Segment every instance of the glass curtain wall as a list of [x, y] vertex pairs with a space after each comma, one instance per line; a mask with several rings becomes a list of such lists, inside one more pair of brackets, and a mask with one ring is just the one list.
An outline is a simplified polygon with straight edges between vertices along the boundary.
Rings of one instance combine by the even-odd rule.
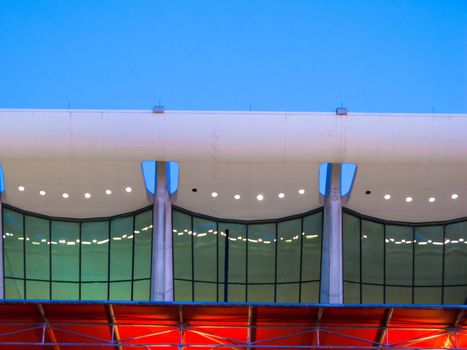
[[3, 217], [4, 282], [6, 299], [97, 300], [149, 300], [152, 234], [152, 209], [146, 209], [136, 213], [103, 219], [89, 220], [72, 220], [54, 219], [26, 213], [11, 207], [3, 206]]
[[322, 209], [289, 218], [257, 222], [243, 221], [229, 221], [202, 216], [179, 208], [173, 208], [174, 286], [175, 301], [218, 301], [241, 302], [319, 302], [319, 292], [322, 228]]
[[464, 304], [467, 300], [467, 274], [465, 270], [467, 263], [467, 220], [459, 220], [436, 224], [416, 224], [388, 222], [372, 218], [363, 217], [356, 213], [346, 210], [343, 215], [344, 253], [344, 303], [434, 304]]

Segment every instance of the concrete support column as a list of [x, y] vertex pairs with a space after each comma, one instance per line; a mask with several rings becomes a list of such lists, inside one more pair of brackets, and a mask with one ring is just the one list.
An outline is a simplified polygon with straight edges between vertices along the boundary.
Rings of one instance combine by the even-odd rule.
[[342, 246], [342, 201], [340, 184], [341, 164], [332, 164], [329, 186], [327, 193], [324, 199], [323, 237], [322, 258], [321, 278], [320, 299], [320, 303], [326, 303], [339, 304], [343, 303], [343, 270], [342, 257], [343, 253]]
[[156, 189], [154, 197], [153, 224], [152, 264], [151, 283], [151, 301], [173, 301], [173, 280], [172, 239], [172, 209], [170, 196], [167, 187], [167, 162], [157, 162], [156, 173]]

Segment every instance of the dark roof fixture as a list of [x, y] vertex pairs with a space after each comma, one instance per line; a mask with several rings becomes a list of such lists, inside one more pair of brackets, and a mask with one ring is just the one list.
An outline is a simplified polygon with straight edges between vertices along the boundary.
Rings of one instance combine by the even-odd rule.
[[153, 106], [153, 113], [164, 113], [165, 111], [165, 109], [163, 105], [160, 104], [158, 105]]
[[337, 108], [336, 109], [336, 115], [347, 115], [348, 113], [348, 109], [344, 107], [339, 107]]

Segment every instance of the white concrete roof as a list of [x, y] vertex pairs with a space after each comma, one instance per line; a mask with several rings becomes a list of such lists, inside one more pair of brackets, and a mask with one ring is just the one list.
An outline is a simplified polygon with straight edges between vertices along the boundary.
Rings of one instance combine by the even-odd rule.
[[[467, 216], [467, 119], [467, 115], [350, 113], [346, 116], [337, 116], [333, 113], [227, 112], [167, 111], [159, 115], [148, 111], [14, 110], [0, 110], [0, 161], [3, 165], [6, 181], [5, 202], [28, 210], [56, 216], [83, 217], [111, 215], [137, 209], [150, 203], [146, 195], [139, 165], [142, 159], [174, 160], [179, 162], [181, 169], [180, 188], [176, 205], [214, 216], [246, 219], [280, 217], [306, 211], [320, 206], [317, 188], [319, 164], [323, 162], [356, 162], [359, 167], [354, 189], [348, 207], [365, 214], [394, 220], [411, 221], [431, 221]], [[65, 202], [61, 196], [62, 192], [70, 192], [70, 198]], [[260, 192], [266, 197], [261, 203], [255, 199]], [[403, 199], [411, 195], [415, 200], [408, 205]], [[385, 193], [391, 193], [391, 201], [382, 199]], [[455, 201], [450, 198], [452, 193], [459, 193], [459, 198]], [[84, 192], [92, 193], [91, 199], [83, 199]], [[279, 191], [286, 194], [285, 199], [277, 199]], [[114, 191], [110, 197], [103, 192], [108, 188]], [[220, 194], [215, 200], [210, 195], [214, 190]], [[305, 195], [298, 195], [299, 188], [307, 189]], [[130, 194], [123, 190], [127, 186], [134, 188]], [[437, 197], [434, 203], [427, 202], [430, 196]], [[16, 189], [21, 185], [27, 189], [23, 193]], [[238, 193], [242, 198], [236, 201], [232, 197]], [[37, 194], [42, 189], [48, 193], [44, 196]]]

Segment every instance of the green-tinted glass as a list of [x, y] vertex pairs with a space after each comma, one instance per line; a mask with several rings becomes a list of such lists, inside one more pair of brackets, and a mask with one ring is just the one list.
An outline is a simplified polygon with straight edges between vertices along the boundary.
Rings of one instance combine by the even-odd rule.
[[[322, 224], [322, 211], [314, 214], [303, 217], [303, 241], [302, 274], [302, 281], [310, 281], [314, 280], [316, 281], [320, 279], [321, 259]], [[318, 300], [318, 295], [312, 296], [305, 296], [302, 290], [302, 300]], [[307, 292], [309, 289], [307, 286]]]
[[386, 303], [397, 304], [411, 304], [412, 302], [412, 288], [410, 287], [396, 287], [386, 286]]
[[306, 303], [318, 303], [319, 301], [320, 290], [319, 289], [320, 285], [319, 282], [311, 282], [307, 283], [302, 283], [301, 290], [301, 301], [299, 302]]
[[146, 278], [150, 278], [151, 264], [152, 238], [152, 210], [136, 215], [135, 220], [135, 226], [134, 235], [135, 239], [134, 262], [134, 279]]
[[344, 303], [349, 304], [354, 304], [361, 303], [360, 294], [360, 284], [358, 283], [354, 283], [344, 282], [343, 286], [344, 290]]
[[3, 219], [4, 259], [4, 273], [6, 277], [13, 277], [24, 278], [24, 245], [25, 243], [24, 238], [23, 215], [5, 208], [3, 210]]
[[174, 280], [174, 297], [176, 301], [193, 301], [192, 294], [192, 282], [190, 281], [182, 281]]
[[70, 283], [62, 282], [52, 282], [52, 299], [57, 300], [79, 300], [79, 284], [75, 282]]
[[[276, 224], [253, 224], [248, 226], [248, 283], [275, 283], [275, 256]], [[247, 291], [250, 298], [250, 289], [251, 290], [255, 288], [251, 285]], [[264, 289], [267, 295], [269, 288], [258, 288], [258, 290]], [[254, 294], [260, 296], [259, 292]]]
[[[83, 222], [81, 227], [82, 233], [82, 242], [81, 251], [82, 257], [81, 262], [82, 266], [81, 271], [81, 281], [108, 281], [108, 260], [109, 238], [109, 232], [110, 226], [108, 221], [97, 221], [95, 222]], [[99, 293], [99, 299], [105, 299]], [[90, 290], [93, 288], [87, 288]]]
[[[111, 222], [111, 231], [110, 252], [110, 281], [115, 281], [132, 280], [132, 268], [133, 246], [134, 237], [133, 220], [133, 216], [114, 219]], [[121, 285], [115, 285], [118, 290], [114, 294], [119, 297], [125, 293], [119, 291], [124, 287], [118, 287]], [[111, 296], [111, 299], [116, 299]]]
[[276, 291], [277, 295], [276, 296], [276, 302], [291, 303], [297, 303], [299, 298], [299, 293], [300, 283], [288, 283], [286, 284], [277, 284]]
[[[412, 286], [413, 246], [413, 228], [406, 226], [387, 225], [385, 242], [386, 250], [386, 285], [403, 286]], [[404, 296], [402, 300], [405, 300], [405, 292], [401, 292], [400, 294]], [[392, 294], [395, 298], [399, 293], [395, 292]], [[398, 303], [398, 301], [391, 298], [392, 302]], [[388, 298], [385, 302], [389, 302]]]
[[[217, 248], [216, 244], [217, 238], [217, 228], [215, 222], [198, 218], [194, 218], [193, 223], [193, 229], [194, 275], [195, 281], [212, 282], [217, 282]], [[203, 293], [197, 293], [195, 288], [195, 299], [198, 301], [203, 301]], [[211, 286], [202, 287], [205, 289], [210, 290], [211, 287], [216, 288], [214, 284]], [[211, 295], [205, 297], [211, 299]]]
[[246, 280], [246, 225], [242, 224], [222, 222], [217, 225], [219, 230], [218, 237], [218, 253], [219, 275], [219, 301], [224, 301], [224, 284], [225, 264], [225, 246], [227, 238], [225, 234], [226, 230], [229, 230], [229, 246], [228, 278], [229, 283], [228, 292], [228, 301], [245, 301], [245, 295], [246, 289], [244, 285], [236, 285], [231, 283], [240, 283], [244, 284]]
[[50, 298], [50, 291], [49, 282], [31, 281], [27, 280], [26, 283], [26, 299], [46, 300]]
[[[79, 230], [80, 224], [75, 222], [55, 221], [51, 221], [51, 239], [52, 261], [52, 281], [79, 281], [79, 257], [80, 243]], [[56, 292], [61, 295], [60, 291]]]
[[[277, 258], [277, 282], [300, 282], [300, 265], [301, 243], [302, 236], [301, 231], [301, 219], [295, 219], [278, 223]], [[289, 286], [283, 286], [280, 290], [284, 300], [299, 301], [298, 300], [298, 287], [296, 288], [297, 294], [297, 300], [292, 297], [293, 292], [291, 290], [295, 291], [295, 287]], [[279, 302], [279, 288], [277, 297]]]
[[133, 284], [133, 300], [140, 301], [138, 300], [144, 301], [148, 301], [150, 298], [150, 281], [148, 280], [142, 280], [140, 281], [134, 281]]
[[[383, 285], [384, 281], [384, 225], [370, 221], [362, 220], [361, 238], [362, 250], [362, 283], [373, 283]], [[379, 294], [379, 289], [375, 288], [368, 288], [365, 289]], [[380, 300], [379, 297], [374, 296], [373, 300]], [[364, 298], [363, 302], [366, 303], [365, 298], [365, 294], [372, 294], [370, 293], [364, 293]], [[381, 303], [382, 301], [382, 292], [381, 294]]]
[[91, 283], [82, 283], [81, 286], [81, 299], [84, 300], [108, 300], [108, 283], [106, 282], [95, 282]]
[[343, 237], [344, 253], [343, 257], [344, 265], [344, 280], [352, 282], [360, 282], [360, 245], [361, 241], [360, 232], [360, 225], [359, 218], [349, 214], [343, 213]]
[[216, 283], [209, 283], [195, 282], [194, 285], [194, 289], [195, 301], [210, 301], [212, 302], [217, 301], [217, 287]]
[[[467, 284], [467, 274], [464, 268], [459, 267], [467, 267], [467, 222], [464, 221], [446, 226], [445, 247], [445, 272], [444, 281], [445, 285]], [[467, 298], [467, 292], [464, 297]], [[467, 291], [467, 287], [463, 289]]]
[[20, 280], [7, 278], [5, 277], [4, 281], [5, 285], [5, 299], [24, 299], [24, 290], [25, 286], [24, 284], [24, 280]]
[[[188, 215], [175, 210], [173, 212], [173, 248], [174, 270], [174, 278], [178, 278], [192, 280], [192, 236], [191, 217]], [[191, 300], [191, 290], [189, 293]]]
[[[415, 267], [415, 286], [442, 285], [443, 243], [443, 226], [429, 226], [427, 227], [417, 227], [415, 230], [415, 237], [416, 241], [415, 250], [415, 259], [414, 263]], [[432, 290], [425, 289], [426, 292], [431, 292]], [[438, 294], [438, 291], [432, 293]], [[441, 303], [440, 299], [437, 303]]]
[[367, 304], [380, 304], [384, 303], [384, 287], [383, 285], [379, 286], [371, 285], [362, 285], [362, 303]]
[[[37, 279], [46, 281], [50, 280], [50, 242], [49, 221], [45, 219], [33, 217], [28, 215], [25, 216], [26, 262], [26, 279]], [[29, 290], [27, 283], [27, 298], [29, 298], [29, 293], [34, 293]], [[38, 292], [35, 294], [38, 296], [43, 295]], [[36, 285], [36, 284], [31, 284], [31, 286]], [[38, 288], [41, 286], [37, 284]]]
[[275, 289], [274, 284], [267, 284], [263, 285], [249, 285], [248, 288], [248, 302], [274, 302], [274, 291]]
[[109, 300], [131, 300], [131, 294], [132, 282], [111, 282], [110, 285], [110, 293]]

